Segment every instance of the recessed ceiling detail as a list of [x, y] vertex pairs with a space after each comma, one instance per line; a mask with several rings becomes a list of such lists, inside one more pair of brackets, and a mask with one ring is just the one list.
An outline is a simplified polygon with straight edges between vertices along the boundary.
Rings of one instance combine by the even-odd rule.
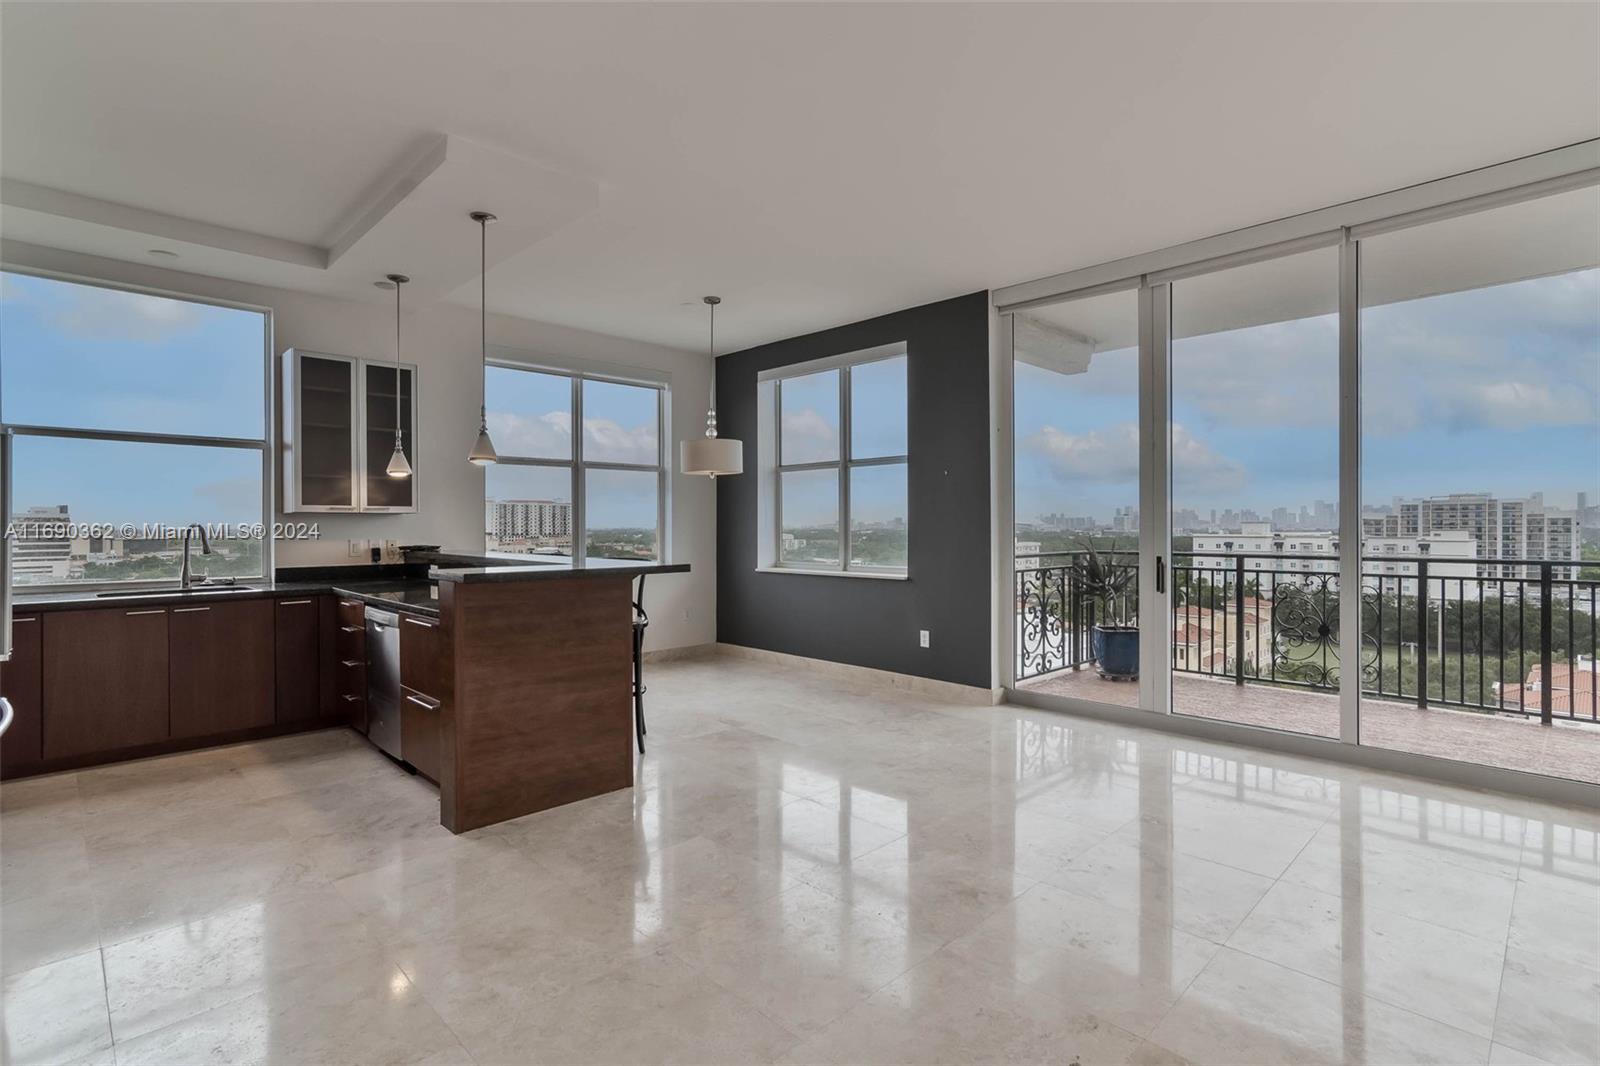
[[480, 265], [476, 243], [462, 237], [464, 212], [482, 203], [495, 203], [502, 222], [496, 228], [496, 262], [515, 255], [599, 207], [599, 183], [556, 171], [524, 158], [454, 136], [437, 135], [393, 175], [376, 175], [368, 195], [334, 227], [327, 245], [308, 244], [240, 230], [9, 179], [0, 179], [6, 238], [131, 259], [159, 254], [148, 247], [151, 236], [173, 246], [158, 253], [165, 257], [181, 256], [187, 270], [350, 297], [371, 298], [371, 278], [398, 263], [412, 272], [417, 298], [439, 299], [476, 277]]

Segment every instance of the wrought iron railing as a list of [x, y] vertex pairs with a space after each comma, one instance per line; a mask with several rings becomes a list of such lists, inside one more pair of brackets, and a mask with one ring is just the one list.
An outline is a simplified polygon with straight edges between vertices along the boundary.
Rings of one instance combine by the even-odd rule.
[[[1600, 721], [1600, 581], [1579, 579], [1577, 561], [1432, 557], [1425, 554], [1363, 556], [1360, 668], [1362, 693], [1375, 697], [1542, 717]], [[1182, 552], [1171, 566], [1171, 657], [1174, 671], [1250, 683], [1338, 690], [1340, 669], [1338, 557], [1265, 553]], [[1100, 604], [1084, 594], [1074, 573], [1081, 552], [1041, 553], [1019, 563], [1015, 576], [1018, 681], [1092, 665], [1091, 632], [1096, 622], [1138, 623], [1136, 592]], [[1135, 552], [1100, 552], [1123, 565], [1136, 565]]]

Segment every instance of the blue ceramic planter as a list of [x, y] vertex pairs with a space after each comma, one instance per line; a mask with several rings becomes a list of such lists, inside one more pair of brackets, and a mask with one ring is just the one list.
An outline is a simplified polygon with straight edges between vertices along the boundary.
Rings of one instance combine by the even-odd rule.
[[1092, 629], [1092, 649], [1100, 676], [1115, 680], [1136, 680], [1139, 672], [1139, 630], [1134, 627], [1104, 627], [1097, 624]]

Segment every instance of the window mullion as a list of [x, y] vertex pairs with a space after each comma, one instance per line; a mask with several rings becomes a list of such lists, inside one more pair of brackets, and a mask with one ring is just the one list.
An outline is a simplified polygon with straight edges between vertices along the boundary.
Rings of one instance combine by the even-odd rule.
[[851, 430], [850, 377], [851, 367], [841, 367], [839, 378], [839, 411], [838, 424], [840, 428], [838, 483], [839, 487], [840, 541], [840, 571], [849, 570], [851, 549], [850, 540], [850, 496], [849, 479]]

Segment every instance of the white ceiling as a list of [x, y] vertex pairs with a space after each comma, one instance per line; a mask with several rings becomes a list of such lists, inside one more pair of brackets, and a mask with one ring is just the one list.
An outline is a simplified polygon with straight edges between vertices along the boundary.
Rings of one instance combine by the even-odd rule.
[[[175, 267], [311, 291], [347, 292], [371, 253], [316, 263], [358, 219], [393, 208], [374, 228], [386, 267], [436, 281], [435, 296], [476, 305], [476, 230], [463, 213], [483, 206], [508, 220], [490, 277], [491, 310], [681, 347], [704, 344], [703, 293], [720, 293], [719, 349], [744, 347], [982, 288], [1028, 280], [1600, 136], [1600, 5], [714, 4], [27, 4], [0, 7], [0, 172], [13, 188], [55, 199], [46, 211], [7, 208], [5, 237], [134, 260], [154, 246], [183, 247]], [[387, 187], [443, 136], [502, 162], [420, 188], [402, 212]], [[566, 174], [572, 189], [597, 189], [598, 203], [519, 230], [512, 224], [544, 203], [543, 185], [516, 179], [521, 169]], [[255, 237], [305, 251], [304, 263], [258, 254]], [[500, 203], [465, 201], [493, 190]]]

